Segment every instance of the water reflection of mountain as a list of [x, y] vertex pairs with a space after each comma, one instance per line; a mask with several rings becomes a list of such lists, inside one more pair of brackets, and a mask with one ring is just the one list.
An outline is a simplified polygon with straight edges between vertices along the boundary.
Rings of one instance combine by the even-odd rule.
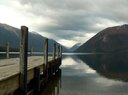
[[39, 95], [59, 95], [59, 91], [61, 87], [61, 69], [58, 69], [60, 70], [56, 73], [57, 74], [53, 76], [45, 88], [43, 88], [43, 90], [41, 94]]
[[96, 72], [105, 77], [113, 79], [121, 80], [127, 82], [128, 82], [128, 54], [96, 54], [98, 55], [94, 54], [96, 55], [82, 55], [78, 56], [78, 57], [93, 69], [97, 71]]

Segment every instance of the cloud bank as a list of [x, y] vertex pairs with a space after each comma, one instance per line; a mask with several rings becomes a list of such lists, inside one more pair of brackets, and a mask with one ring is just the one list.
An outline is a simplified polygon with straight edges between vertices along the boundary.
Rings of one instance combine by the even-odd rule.
[[[7, 19], [1, 21], [5, 22], [11, 23], [13, 19], [14, 22], [12, 24], [17, 23], [15, 22], [20, 23], [15, 25], [14, 26], [22, 24], [25, 24], [29, 26], [32, 30], [36, 31], [45, 36], [54, 39], [59, 42], [65, 45], [66, 46], [70, 47], [76, 43], [82, 43], [86, 41], [91, 37], [101, 30], [107, 27], [112, 26], [128, 23], [128, 11], [127, 13], [128, 7], [128, 1], [126, 0], [15, 0], [11, 1], [7, 0], [3, 0], [5, 1], [0, 1], [1, 5], [0, 6], [1, 11], [5, 9], [6, 10], [5, 14]], [[11, 15], [11, 17], [7, 16], [9, 8]], [[5, 18], [4, 16], [1, 18]]]

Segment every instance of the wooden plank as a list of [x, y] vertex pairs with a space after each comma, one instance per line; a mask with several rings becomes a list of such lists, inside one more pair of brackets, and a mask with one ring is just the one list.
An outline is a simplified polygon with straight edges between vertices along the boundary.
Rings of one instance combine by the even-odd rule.
[[19, 86], [19, 75], [15, 75], [13, 76], [12, 76], [9, 78], [5, 80], [1, 81], [0, 82], [0, 95], [12, 95], [9, 93], [11, 93], [16, 90]]
[[[1, 60], [0, 59], [0, 63], [3, 62], [7, 64], [8, 64], [8, 60], [11, 64], [12, 62], [11, 66], [9, 65], [10, 66], [6, 66], [0, 67], [0, 76], [2, 73], [4, 74], [2, 75], [7, 75], [6, 79], [5, 76], [4, 77], [1, 81], [0, 79], [0, 95], [9, 95], [11, 91], [12, 92], [15, 91], [18, 87], [19, 89], [19, 78], [20, 72], [19, 74], [19, 70], [18, 66], [19, 68], [19, 64], [18, 61], [19, 63], [19, 58], [11, 58], [13, 59]], [[29, 81], [32, 80], [35, 76], [35, 69], [33, 68], [37, 67], [40, 68], [40, 72], [41, 72], [44, 70], [42, 69], [43, 67], [44, 62], [43, 64], [42, 60], [42, 56], [35, 56], [33, 57], [29, 57], [28, 60], [28, 65], [29, 63], [28, 68], [28, 73], [27, 71], [28, 78], [27, 83], [31, 82]], [[49, 61], [47, 62], [53, 62], [52, 57], [53, 56], [49, 57]], [[4, 73], [3, 71], [5, 71]], [[2, 72], [1, 71], [2, 69]]]
[[[20, 59], [18, 58], [12, 58], [10, 59], [1, 59], [0, 62], [0, 81], [5, 79], [16, 74], [20, 72], [19, 65], [19, 63]], [[44, 61], [42, 56], [31, 56], [29, 57], [28, 58], [28, 70], [32, 69], [33, 68], [41, 65], [44, 64]], [[49, 56], [48, 59], [48, 61], [51, 61], [52, 60], [52, 56]], [[43, 70], [43, 67], [40, 69]]]

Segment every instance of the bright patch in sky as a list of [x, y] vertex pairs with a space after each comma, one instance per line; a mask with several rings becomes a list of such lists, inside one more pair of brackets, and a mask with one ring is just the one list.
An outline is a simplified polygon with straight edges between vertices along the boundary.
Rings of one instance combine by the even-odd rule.
[[81, 43], [81, 44], [85, 42], [89, 39], [94, 35], [105, 28], [112, 26], [124, 24], [128, 24], [128, 11], [127, 13], [128, 7], [128, 1], [126, 0], [94, 0], [93, 2], [90, 0], [55, 0], [57, 1], [49, 0], [1, 0], [0, 3], [0, 23], [5, 23], [15, 27], [20, 28], [21, 25], [25, 25], [28, 26], [30, 31], [34, 31], [39, 33], [46, 37], [48, 37], [55, 40], [64, 45], [67, 47], [71, 47], [75, 44], [77, 43]]
[[68, 48], [69, 48], [76, 44], [76, 41], [63, 39], [61, 39], [57, 42], [60, 43]]

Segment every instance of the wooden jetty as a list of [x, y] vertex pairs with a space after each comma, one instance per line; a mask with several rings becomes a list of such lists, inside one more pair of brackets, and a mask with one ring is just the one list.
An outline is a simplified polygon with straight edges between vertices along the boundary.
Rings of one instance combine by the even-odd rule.
[[21, 29], [20, 47], [20, 57], [18, 58], [9, 58], [9, 43], [7, 43], [7, 51], [6, 53], [7, 59], [1, 59], [0, 62], [0, 95], [28, 95], [29, 92], [33, 91], [33, 95], [36, 95], [41, 92], [41, 88], [45, 85], [47, 85], [47, 83], [53, 75], [55, 75], [58, 70], [59, 70], [59, 66], [61, 65], [62, 51], [62, 47], [59, 45], [55, 43], [53, 46], [53, 56], [48, 56], [48, 41], [47, 37], [45, 40], [44, 47], [44, 55], [42, 56], [32, 56], [32, 53], [33, 49], [31, 49], [30, 55], [28, 58], [28, 29], [26, 26], [22, 26]]

